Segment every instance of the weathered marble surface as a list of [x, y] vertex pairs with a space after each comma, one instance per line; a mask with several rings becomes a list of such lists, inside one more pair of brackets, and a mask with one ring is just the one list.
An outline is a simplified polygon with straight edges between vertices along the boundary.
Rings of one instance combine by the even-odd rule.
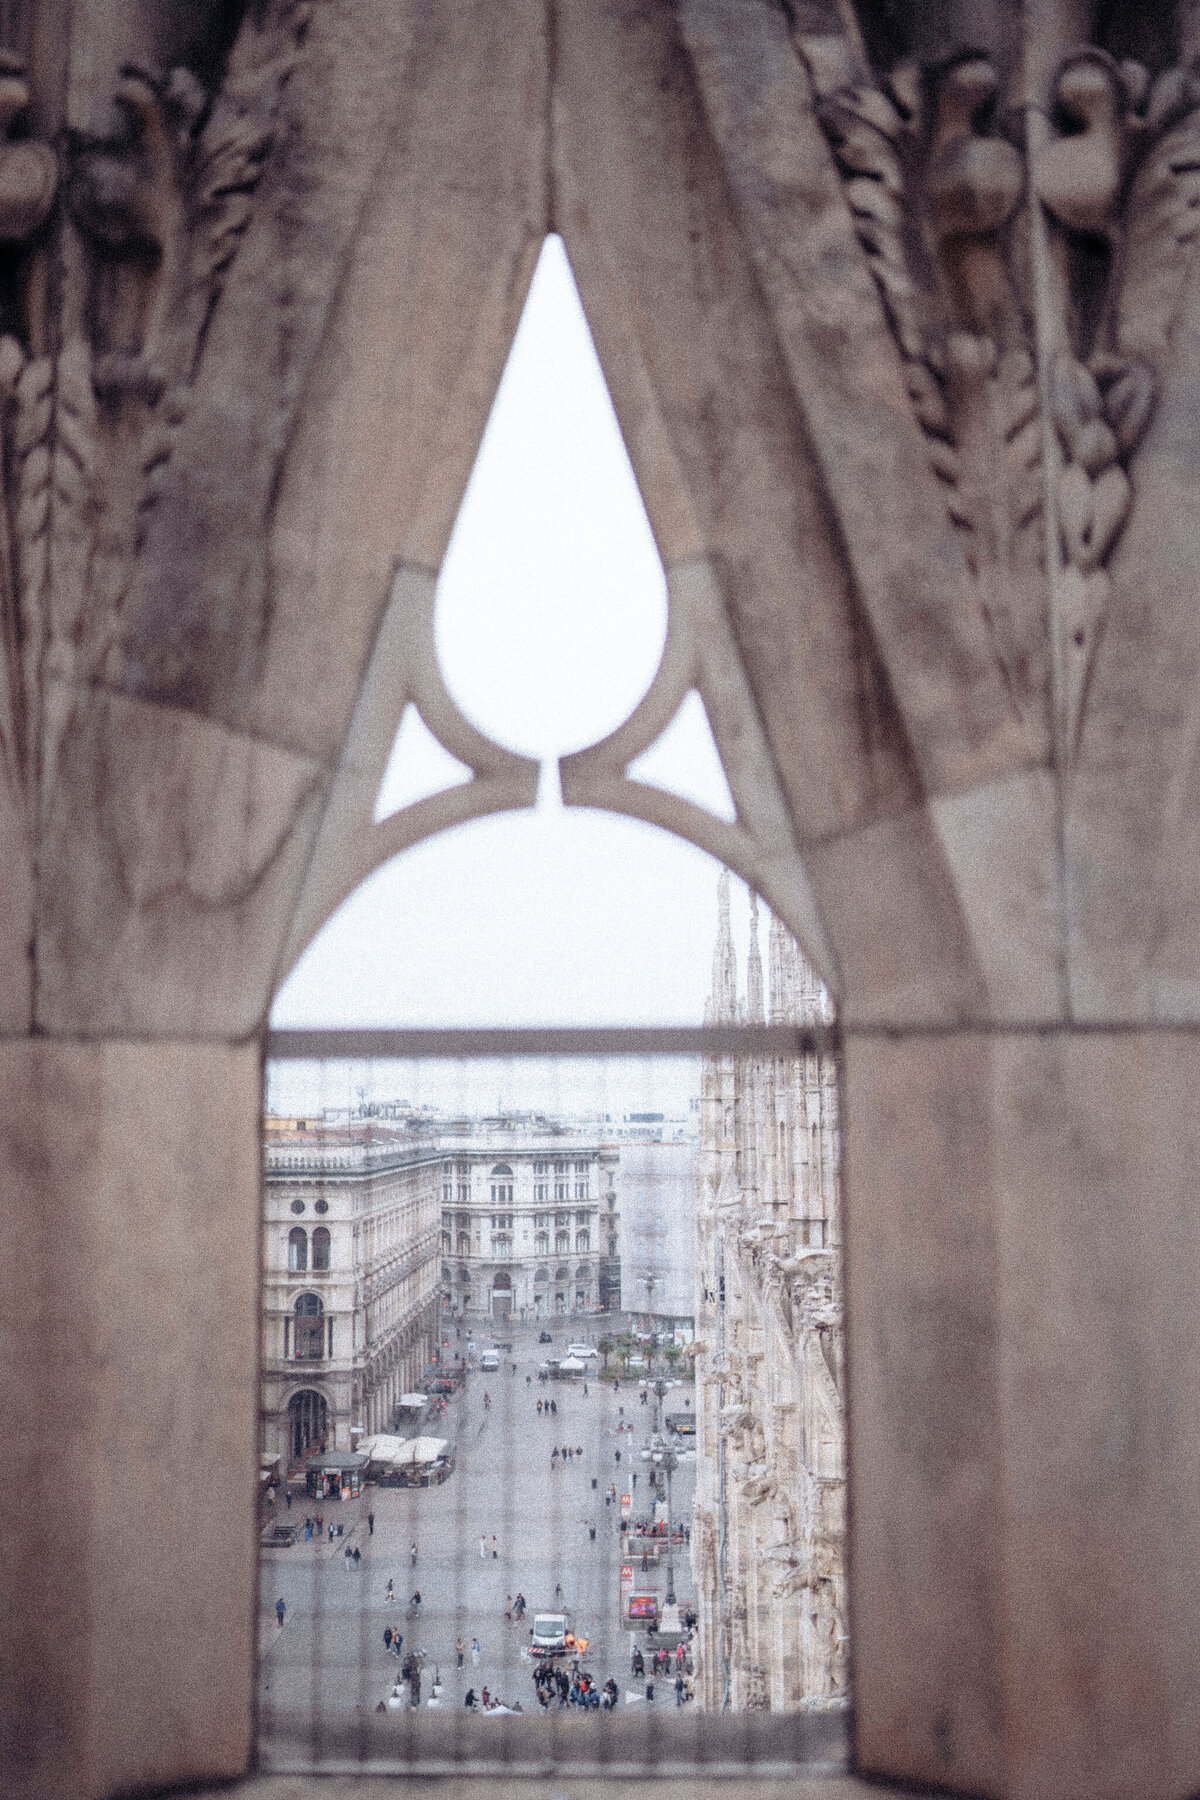
[[0, 1185], [4, 1223], [0, 1337], [6, 1374], [8, 1499], [0, 1525], [7, 1619], [0, 1640], [0, 1758], [6, 1795], [53, 1800], [241, 1771], [250, 1752], [256, 1605], [259, 1116], [262, 1072], [257, 1049], [171, 1043], [83, 1045], [36, 1041], [0, 1043]]
[[1200, 1583], [1200, 1537], [1193, 1502], [1200, 1474], [1200, 1330], [1193, 1298], [1200, 1284], [1200, 1229], [1194, 1204], [1200, 1137], [1190, 1096], [1200, 1075], [1200, 1038], [1190, 1032], [1118, 1031], [1088, 1034], [951, 1034], [912, 1041], [849, 1037], [845, 1097], [853, 1443], [869, 1450], [851, 1457], [853, 1625], [859, 1751], [864, 1769], [936, 1772], [951, 1787], [1016, 1796], [1187, 1793], [1200, 1757], [1200, 1706], [1187, 1673], [1200, 1653], [1200, 1624], [1189, 1598]]
[[[46, 1499], [19, 1524], [6, 1646], [9, 1791], [88, 1795], [237, 1766], [246, 1746], [250, 1653], [230, 1649], [249, 1598], [250, 1304], [254, 1281], [256, 1034], [281, 974], [352, 876], [457, 815], [438, 804], [374, 834], [367, 804], [415, 651], [381, 629], [398, 567], [434, 581], [543, 232], [564, 235], [665, 563], [710, 572], [741, 697], [718, 724], [758, 825], [753, 871], [787, 855], [794, 926], [833, 987], [846, 1031], [857, 1719], [864, 1768], [1012, 1796], [1182, 1795], [1200, 1785], [1195, 1381], [1192, 1102], [1200, 995], [1197, 889], [1197, 277], [1192, 246], [1200, 133], [1196, 9], [1029, 6], [594, 0], [261, 0], [27, 0], [0, 10], [0, 46], [26, 59], [0, 139], [0, 449], [0, 1058], [12, 1102], [0, 1112], [20, 1446]], [[209, 1573], [164, 1693], [169, 1549]], [[207, 1441], [214, 1500], [185, 1522], [170, 1481], [177, 1445]], [[495, 765], [497, 806], [528, 797], [529, 769]], [[218, 1285], [196, 1219], [225, 1232]], [[652, 816], [686, 834], [695, 821], [658, 799]]]

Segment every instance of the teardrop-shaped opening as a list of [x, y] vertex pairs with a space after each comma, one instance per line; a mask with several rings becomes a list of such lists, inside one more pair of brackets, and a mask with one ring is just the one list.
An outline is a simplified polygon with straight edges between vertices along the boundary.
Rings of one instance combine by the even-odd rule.
[[623, 723], [649, 687], [662, 656], [667, 614], [665, 574], [561, 238], [552, 234], [544, 244], [442, 569], [437, 597], [436, 638], [440, 666], [450, 694], [472, 724], [501, 745], [544, 762], [598, 741]]

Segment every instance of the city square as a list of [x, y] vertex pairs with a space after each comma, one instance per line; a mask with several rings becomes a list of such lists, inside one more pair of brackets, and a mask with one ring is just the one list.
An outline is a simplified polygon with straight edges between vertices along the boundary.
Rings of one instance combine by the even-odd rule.
[[[357, 1499], [317, 1501], [296, 1491], [289, 1509], [281, 1492], [269, 1511], [291, 1525], [322, 1513], [324, 1533], [263, 1554], [260, 1596], [260, 1720], [268, 1748], [275, 1719], [343, 1717], [385, 1706], [409, 1653], [421, 1651], [420, 1703], [461, 1711], [469, 1689], [536, 1713], [530, 1635], [535, 1612], [566, 1611], [569, 1628], [589, 1645], [581, 1660], [599, 1685], [615, 1677], [622, 1707], [646, 1705], [646, 1683], [631, 1681], [632, 1648], [648, 1641], [621, 1620], [621, 1495], [628, 1495], [632, 1520], [652, 1517], [651, 1463], [641, 1455], [654, 1432], [657, 1395], [633, 1380], [540, 1381], [538, 1367], [572, 1340], [599, 1336], [595, 1321], [581, 1333], [560, 1331], [548, 1346], [530, 1326], [510, 1327], [512, 1348], [495, 1373], [476, 1366], [490, 1339], [447, 1336], [448, 1359], [475, 1344], [471, 1369], [438, 1428], [456, 1444], [456, 1468], [445, 1484], [425, 1488], [367, 1485]], [[672, 1482], [672, 1521], [691, 1525], [695, 1462], [684, 1438]], [[694, 1596], [686, 1542], [673, 1554], [675, 1587], [682, 1610]], [[665, 1597], [666, 1566], [643, 1573], [638, 1556], [632, 1586]], [[655, 1684], [653, 1707], [677, 1706], [672, 1678]], [[667, 1389], [666, 1411], [691, 1405], [691, 1385]], [[383, 1643], [388, 1628], [404, 1635], [400, 1660]], [[505, 1618], [519, 1593], [527, 1602], [524, 1619]], [[421, 1592], [420, 1617], [408, 1617], [413, 1592]], [[464, 1643], [463, 1667], [457, 1667], [456, 1640]], [[282, 1627], [275, 1611], [280, 1598], [286, 1609]]]

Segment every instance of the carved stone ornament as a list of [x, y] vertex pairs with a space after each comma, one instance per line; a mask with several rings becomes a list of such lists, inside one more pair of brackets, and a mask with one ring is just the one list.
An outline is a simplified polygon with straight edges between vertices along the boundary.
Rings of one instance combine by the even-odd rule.
[[849, 210], [899, 355], [911, 406], [946, 498], [1012, 699], [1031, 729], [1048, 716], [1060, 763], [1074, 758], [1111, 589], [1107, 568], [1135, 502], [1131, 463], [1153, 412], [1157, 382], [1196, 233], [1200, 186], [1200, 81], [1189, 66], [1171, 66], [1152, 80], [1143, 65], [1086, 45], [1063, 57], [1042, 105], [1029, 108], [1029, 127], [990, 55], [968, 49], [932, 66], [904, 59], [885, 71], [873, 70], [849, 14], [845, 35], [796, 35]]

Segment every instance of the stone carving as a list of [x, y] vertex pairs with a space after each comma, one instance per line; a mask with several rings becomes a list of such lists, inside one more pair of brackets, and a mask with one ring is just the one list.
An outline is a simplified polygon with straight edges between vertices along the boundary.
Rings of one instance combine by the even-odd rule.
[[48, 497], [49, 363], [46, 356], [45, 258], [36, 240], [51, 211], [57, 186], [57, 158], [48, 146], [19, 136], [31, 98], [22, 61], [8, 51], [0, 51], [0, 432], [9, 479], [5, 482], [4, 540], [0, 556], [5, 661], [11, 673], [2, 736], [11, 747], [12, 759], [28, 780], [32, 767], [43, 613], [29, 604], [25, 590], [43, 542]]
[[901, 358], [913, 411], [926, 438], [931, 464], [945, 487], [949, 514], [962, 533], [967, 563], [1014, 701], [1028, 719], [1036, 709], [1045, 676], [1044, 628], [1039, 623], [1042, 487], [1040, 423], [1031, 330], [1011, 274], [1007, 242], [1026, 187], [1021, 155], [996, 127], [998, 75], [988, 58], [970, 53], [931, 73], [903, 62], [881, 83], [867, 79], [848, 56], [839, 59], [801, 38], [817, 91], [818, 113], [842, 177], [847, 202]]
[[[1055, 133], [1032, 154], [1033, 184], [1048, 221], [1048, 291], [1055, 316], [1046, 321], [1048, 339], [1056, 344], [1049, 366], [1048, 394], [1061, 459], [1054, 485], [1063, 574], [1059, 586], [1059, 652], [1065, 689], [1062, 702], [1066, 754], [1074, 754], [1109, 595], [1108, 561], [1126, 522], [1134, 498], [1127, 467], [1151, 417], [1163, 341], [1157, 356], [1132, 353], [1146, 344], [1145, 327], [1126, 322], [1177, 292], [1186, 269], [1194, 223], [1197, 80], [1186, 68], [1171, 67], [1151, 83], [1146, 70], [1134, 61], [1117, 62], [1100, 49], [1086, 48], [1066, 57], [1053, 86]], [[1093, 300], [1098, 260], [1106, 272], [1100, 310]]]
[[[1200, 82], [1188, 67], [1171, 66], [1152, 82], [1144, 66], [1088, 45], [1066, 56], [1053, 80], [1043, 121], [1020, 150], [999, 111], [1000, 76], [989, 57], [971, 50], [930, 68], [903, 60], [879, 79], [867, 73], [863, 46], [849, 38], [797, 37], [812, 77], [818, 109], [858, 235], [903, 364], [909, 396], [965, 547], [967, 561], [1013, 700], [1029, 719], [1050, 686], [1060, 757], [1073, 757], [1109, 593], [1107, 565], [1134, 503], [1129, 464], [1153, 411], [1156, 379], [1191, 252], [1200, 187], [1196, 121]], [[1054, 643], [1047, 645], [1043, 495], [1047, 473], [1053, 508]], [[1039, 406], [1039, 373], [1049, 416]]]
[[252, 212], [254, 195], [276, 132], [281, 98], [302, 44], [311, 8], [300, 0], [280, 0], [250, 14], [233, 46], [224, 84], [210, 96], [188, 70], [176, 68], [163, 75], [135, 66], [125, 68], [115, 99], [123, 128], [113, 140], [72, 140], [67, 211], [83, 251], [82, 302], [66, 324], [50, 400], [55, 437], [54, 474], [49, 493], [54, 557], [54, 603], [47, 671], [90, 675], [102, 670], [115, 642], [129, 566], [142, 540], [146, 517], [161, 491], [224, 281]]

